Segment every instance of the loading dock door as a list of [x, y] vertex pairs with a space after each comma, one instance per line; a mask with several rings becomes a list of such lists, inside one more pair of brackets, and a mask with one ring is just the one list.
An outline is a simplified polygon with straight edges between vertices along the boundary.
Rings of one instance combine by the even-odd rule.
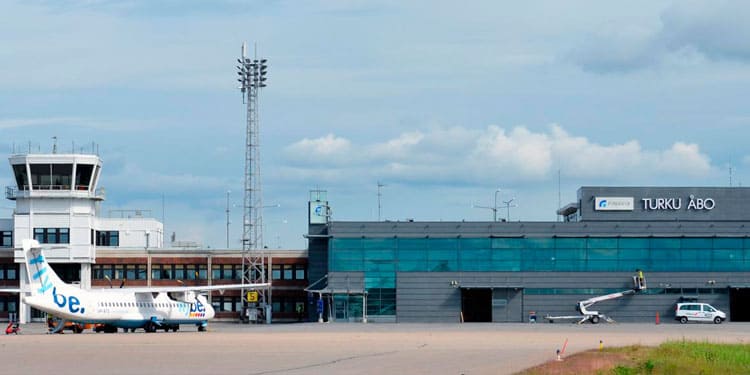
[[735, 322], [750, 322], [750, 288], [746, 288], [730, 287], [729, 294], [730, 305], [729, 320]]
[[517, 288], [493, 288], [492, 311], [492, 322], [523, 322], [522, 299], [522, 293], [523, 289]]
[[461, 308], [464, 322], [492, 322], [492, 288], [461, 288]]

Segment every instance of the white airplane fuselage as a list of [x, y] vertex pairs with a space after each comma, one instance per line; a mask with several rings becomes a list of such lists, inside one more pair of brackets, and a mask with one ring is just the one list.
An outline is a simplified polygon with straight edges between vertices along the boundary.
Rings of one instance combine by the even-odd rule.
[[148, 332], [154, 332], [158, 328], [178, 330], [180, 324], [196, 324], [200, 331], [205, 331], [208, 321], [215, 316], [215, 311], [203, 294], [215, 290], [243, 289], [248, 290], [271, 287], [269, 283], [215, 285], [209, 286], [150, 287], [141, 287], [117, 289], [84, 289], [62, 282], [46, 260], [38, 242], [34, 240], [22, 240], [29, 289], [23, 291], [23, 302], [37, 309], [67, 321], [79, 323], [102, 323], [112, 327], [131, 328], [143, 328]]
[[165, 293], [137, 293], [115, 290], [86, 290], [63, 284], [48, 288], [43, 294], [23, 297], [23, 301], [31, 306], [60, 318], [74, 322], [87, 323], [103, 323], [124, 328], [136, 328], [143, 327], [149, 322], [155, 322], [159, 324], [204, 324], [215, 316], [215, 311], [203, 295], [195, 295], [192, 303], [172, 299]]

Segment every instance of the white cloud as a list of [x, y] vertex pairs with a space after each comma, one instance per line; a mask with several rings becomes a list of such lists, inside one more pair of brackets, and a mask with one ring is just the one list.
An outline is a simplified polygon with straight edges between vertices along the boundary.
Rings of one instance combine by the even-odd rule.
[[[304, 165], [304, 168], [287, 167], [283, 173], [287, 179], [311, 180], [335, 182], [358, 181], [362, 179], [385, 178], [407, 182], [433, 184], [468, 184], [501, 181], [532, 182], [545, 180], [560, 167], [567, 176], [577, 178], [600, 178], [615, 181], [634, 181], [659, 176], [700, 178], [709, 175], [713, 170], [709, 157], [701, 152], [698, 145], [678, 142], [663, 150], [644, 150], [638, 141], [631, 140], [609, 145], [598, 144], [585, 137], [570, 135], [559, 125], [552, 125], [547, 132], [535, 132], [523, 127], [516, 127], [509, 130], [493, 125], [481, 131], [460, 128], [438, 129], [427, 132], [408, 132], [390, 140], [365, 144], [356, 144], [346, 139], [329, 134], [319, 139], [305, 139], [287, 148], [286, 156], [293, 165]], [[354, 150], [357, 158], [346, 158], [341, 150]], [[335, 155], [335, 162], [332, 166], [326, 162], [333, 160]], [[327, 152], [314, 153], [321, 148]]]
[[709, 3], [690, 1], [680, 1], [661, 11], [655, 25], [645, 21], [640, 25], [629, 24], [625, 25], [616, 24], [610, 28], [597, 29], [582, 37], [577, 46], [571, 49], [568, 57], [585, 70], [600, 73], [633, 71], [661, 64], [676, 65], [701, 56], [712, 60], [730, 60], [750, 63], [750, 45], [746, 42], [750, 36], [750, 26], [746, 21], [745, 16], [750, 10], [750, 3], [734, 1], [717, 1]]
[[347, 139], [341, 137], [337, 137], [332, 134], [329, 134], [323, 137], [315, 139], [310, 139], [306, 138], [286, 147], [285, 151], [292, 157], [291, 160], [295, 160], [301, 164], [314, 163], [330, 163], [334, 164], [347, 163], [351, 163], [350, 155], [353, 155], [352, 151], [351, 142]]

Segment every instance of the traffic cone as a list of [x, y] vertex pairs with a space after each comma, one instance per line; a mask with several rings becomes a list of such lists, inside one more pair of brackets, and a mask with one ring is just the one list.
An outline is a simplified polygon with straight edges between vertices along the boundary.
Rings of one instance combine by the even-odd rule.
[[658, 310], [656, 313], [655, 322], [656, 325], [660, 324], [660, 318]]

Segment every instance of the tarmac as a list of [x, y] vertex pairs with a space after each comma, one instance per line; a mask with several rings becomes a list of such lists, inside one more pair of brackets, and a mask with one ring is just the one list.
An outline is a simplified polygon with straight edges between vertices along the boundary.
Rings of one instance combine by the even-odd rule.
[[733, 343], [748, 343], [750, 339], [750, 323], [698, 324], [600, 324], [596, 325], [563, 323], [509, 324], [484, 323], [448, 324], [310, 323], [263, 325], [249, 325], [211, 322], [208, 332], [198, 332], [195, 326], [182, 326], [179, 332], [144, 332], [107, 334], [88, 331], [81, 334], [46, 334], [46, 326], [38, 323], [23, 325], [20, 335], [0, 335], [0, 374], [256, 374], [494, 374], [509, 374], [555, 359], [557, 350], [565, 348], [562, 358], [577, 352], [598, 348], [601, 340], [605, 346], [656, 345], [667, 340], [692, 340]]

